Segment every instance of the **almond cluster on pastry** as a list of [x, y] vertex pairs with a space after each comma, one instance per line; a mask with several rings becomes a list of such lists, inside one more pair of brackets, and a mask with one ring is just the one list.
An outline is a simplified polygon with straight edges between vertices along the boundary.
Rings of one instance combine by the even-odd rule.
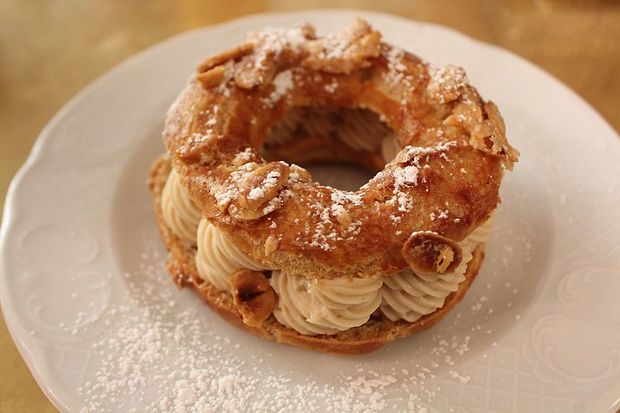
[[[308, 23], [291, 29], [268, 27], [248, 34], [245, 44], [204, 60], [168, 112], [163, 137], [168, 153], [153, 163], [149, 181], [159, 228], [169, 253], [167, 267], [178, 286], [189, 285], [219, 314], [241, 327], [268, 339], [321, 351], [353, 354], [371, 351], [392, 340], [425, 329], [442, 319], [466, 293], [483, 261], [485, 243], [490, 232], [503, 172], [518, 160], [518, 152], [508, 144], [501, 115], [493, 103], [482, 99], [459, 66], [434, 69], [413, 54], [383, 42], [381, 34], [359, 18], [346, 30], [321, 37]], [[315, 162], [340, 162], [357, 164], [375, 175], [357, 191], [344, 191], [317, 183], [303, 166]]]

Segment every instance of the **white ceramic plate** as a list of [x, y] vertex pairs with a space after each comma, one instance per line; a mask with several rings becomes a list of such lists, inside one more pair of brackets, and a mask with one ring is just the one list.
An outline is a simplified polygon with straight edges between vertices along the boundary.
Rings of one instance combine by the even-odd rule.
[[[184, 34], [141, 53], [102, 77], [64, 107], [43, 131], [27, 163], [16, 176], [7, 199], [2, 232], [0, 295], [4, 314], [13, 338], [41, 387], [59, 409], [63, 411], [273, 411], [327, 410], [340, 411], [498, 412], [615, 412], [620, 394], [620, 143], [615, 132], [580, 98], [544, 72], [516, 56], [444, 28], [380, 14], [358, 11], [312, 11], [303, 13], [259, 15]], [[439, 326], [368, 355], [355, 357], [328, 356], [260, 340], [230, 326], [204, 307], [190, 291], [177, 291], [167, 277], [145, 181], [150, 162], [163, 150], [159, 136], [165, 111], [202, 57], [238, 44], [247, 30], [271, 24], [289, 26], [304, 18], [326, 33], [348, 24], [355, 14], [364, 17], [383, 32], [386, 39], [437, 64], [456, 63], [463, 65], [483, 96], [496, 101], [505, 117], [511, 141], [521, 152], [521, 160], [505, 178], [497, 225], [482, 272], [462, 304]]]

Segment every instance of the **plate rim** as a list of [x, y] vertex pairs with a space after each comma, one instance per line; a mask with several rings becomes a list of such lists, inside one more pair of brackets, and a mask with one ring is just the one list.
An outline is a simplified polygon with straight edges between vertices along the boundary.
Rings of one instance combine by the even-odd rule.
[[356, 15], [370, 20], [376, 18], [396, 21], [400, 24], [415, 25], [433, 30], [446, 32], [494, 53], [516, 59], [527, 66], [548, 82], [552, 82], [557, 89], [570, 96], [591, 119], [608, 131], [602, 135], [608, 135], [620, 145], [620, 136], [604, 117], [587, 101], [561, 81], [532, 62], [511, 51], [496, 45], [476, 39], [455, 29], [435, 23], [421, 21], [383, 12], [351, 8], [335, 9], [318, 8], [283, 12], [271, 12], [252, 14], [236, 18], [220, 23], [200, 27], [179, 33], [149, 46], [125, 59], [101, 74], [88, 84], [62, 105], [46, 124], [38, 135], [25, 161], [20, 167], [12, 179], [6, 194], [0, 226], [0, 307], [3, 313], [9, 334], [20, 354], [41, 390], [55, 407], [61, 411], [70, 411], [62, 396], [54, 390], [45, 376], [48, 369], [37, 357], [39, 349], [28, 345], [22, 338], [19, 324], [14, 315], [15, 309], [12, 305], [12, 297], [7, 293], [10, 274], [7, 269], [9, 258], [6, 247], [15, 228], [15, 216], [24, 181], [29, 174], [36, 173], [36, 167], [51, 154], [46, 150], [49, 143], [53, 138], [53, 133], [58, 123], [89, 98], [94, 91], [102, 87], [112, 78], [127, 68], [140, 62], [146, 57], [161, 49], [172, 47], [183, 40], [206, 32], [229, 29], [249, 23], [269, 24], [269, 21], [285, 17], [312, 18], [322, 14], [328, 14], [344, 18]]

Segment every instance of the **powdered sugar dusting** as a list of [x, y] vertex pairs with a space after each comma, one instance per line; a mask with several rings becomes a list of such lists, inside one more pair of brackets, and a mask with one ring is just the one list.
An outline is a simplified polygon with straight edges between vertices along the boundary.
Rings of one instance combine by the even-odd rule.
[[[408, 348], [405, 357], [394, 357], [389, 348], [378, 356], [389, 365], [360, 356], [359, 363], [352, 365], [318, 355], [290, 349], [274, 343], [263, 342], [224, 324], [205, 306], [192, 298], [189, 291], [178, 292], [168, 277], [156, 234], [152, 231], [148, 236], [136, 271], [122, 276], [128, 292], [109, 307], [103, 322], [105, 328], [92, 346], [94, 353], [89, 371], [78, 391], [85, 403], [81, 412], [251, 412], [273, 412], [326, 411], [352, 413], [405, 411], [424, 412], [432, 405], [449, 412], [449, 406], [441, 407], [443, 383], [463, 385], [470, 381], [469, 375], [455, 366], [470, 350], [471, 336], [445, 335], [436, 330], [426, 338], [428, 349]], [[288, 365], [290, 356], [312, 358], [310, 362], [297, 358], [294, 364]], [[326, 363], [318, 371], [313, 370], [310, 365], [317, 362]]]
[[291, 70], [286, 70], [279, 73], [274, 79], [273, 84], [274, 88], [273, 92], [269, 96], [267, 102], [268, 106], [272, 106], [279, 100], [284, 96], [294, 87], [293, 76]]
[[468, 83], [468, 79], [466, 73], [460, 66], [452, 65], [448, 65], [431, 71], [431, 78], [427, 88], [429, 94], [435, 98], [441, 104], [452, 101], [458, 98], [465, 87]]
[[294, 50], [299, 50], [306, 41], [306, 38], [304, 32], [305, 27], [304, 24], [300, 24], [295, 27], [289, 28], [269, 26], [250, 32], [246, 37], [247, 41], [253, 44], [263, 50], [280, 53], [286, 48], [290, 48]]
[[331, 83], [327, 84], [325, 84], [324, 89], [326, 92], [330, 93], [334, 93], [338, 87], [338, 84], [336, 80], [333, 80]]
[[280, 173], [277, 171], [270, 171], [261, 183], [257, 186], [251, 189], [248, 195], [248, 199], [254, 200], [259, 199], [264, 197], [266, 191], [270, 190], [278, 184], [278, 178], [280, 177]]
[[219, 207], [222, 208], [226, 207], [231, 201], [235, 199], [239, 196], [239, 192], [236, 187], [223, 184], [219, 184], [212, 182], [209, 186], [209, 190], [214, 196]]
[[[219, 106], [216, 105], [203, 112], [203, 115], [208, 118], [205, 122], [205, 128], [203, 133], [193, 133], [183, 145], [179, 147], [179, 153], [181, 156], [200, 151], [202, 154], [202, 161], [210, 161], [210, 157], [204, 149], [210, 145], [214, 145], [220, 135], [217, 130], [216, 126], [217, 122], [217, 118], [219, 110]], [[174, 116], [169, 115], [167, 122], [174, 122]], [[167, 124], [165, 134], [171, 133], [169, 129], [169, 125]], [[179, 105], [176, 102], [172, 106]]]
[[[344, 191], [329, 187], [326, 188], [330, 191], [329, 195], [331, 203], [325, 208], [321, 202], [310, 204], [309, 208], [312, 214], [319, 218], [317, 223], [312, 229], [308, 224], [304, 229], [305, 233], [310, 235], [310, 241], [307, 245], [327, 251], [333, 247], [334, 242], [346, 240], [354, 240], [361, 230], [362, 222], [358, 220], [351, 220], [350, 215], [351, 209], [362, 205], [362, 195], [354, 192]], [[300, 243], [302, 238], [298, 237]]]
[[[412, 92], [414, 88], [410, 75], [408, 75], [407, 67], [404, 63], [405, 53], [403, 49], [396, 47], [390, 47], [383, 50], [383, 54], [387, 61], [389, 70], [387, 76], [388, 81], [391, 86], [403, 87], [408, 92]], [[406, 103], [406, 96], [402, 96], [402, 98]]]
[[186, 143], [179, 148], [179, 152], [181, 155], [189, 153], [199, 147], [208, 144], [218, 137], [213, 133], [211, 129], [207, 129], [204, 133], [193, 133], [189, 138]]
[[[260, 166], [254, 162], [249, 162], [255, 154], [253, 148], [247, 148], [235, 156], [232, 164], [238, 167], [230, 173], [228, 177], [221, 178], [215, 177], [212, 171], [207, 171], [204, 175], [193, 177], [202, 187], [208, 188], [210, 195], [214, 197], [217, 205], [223, 212], [233, 201], [238, 200], [242, 193], [240, 188], [246, 187], [254, 171]], [[274, 170], [268, 172], [264, 179], [257, 184], [252, 186], [247, 193], [247, 200], [260, 200], [266, 197], [270, 190], [279, 185], [280, 171]], [[288, 189], [284, 188], [274, 196], [262, 207], [263, 215], [267, 215], [282, 206], [284, 202], [292, 196], [292, 192]], [[283, 164], [288, 166], [288, 164], [281, 162]]]
[[[363, 202], [361, 194], [359, 194], [352, 192], [339, 190], [334, 188], [330, 188], [332, 191], [330, 196], [332, 203], [332, 210], [335, 206], [338, 210], [344, 210], [344, 205], [362, 206]], [[342, 207], [338, 208], [337, 207]]]
[[251, 147], [247, 147], [242, 151], [237, 154], [234, 159], [233, 162], [234, 165], [241, 165], [248, 162], [252, 157], [254, 153], [254, 151]]
[[[421, 169], [429, 166], [423, 163], [423, 158], [435, 153], [439, 153], [442, 158], [448, 160], [448, 156], [444, 153], [451, 147], [455, 145], [454, 142], [445, 142], [432, 147], [416, 147], [409, 145], [402, 149], [391, 163], [396, 166], [388, 172], [382, 171], [372, 180], [383, 178], [387, 174], [391, 174], [393, 178], [393, 195], [385, 202], [390, 205], [397, 205], [399, 213], [406, 213], [412, 210], [414, 206], [413, 200], [406, 191], [406, 187], [419, 185], [419, 174]], [[393, 214], [389, 217], [396, 226], [402, 220], [402, 216]], [[432, 222], [436, 218], [436, 214], [431, 213], [430, 218]]]
[[343, 59], [346, 55], [347, 50], [351, 45], [356, 33], [357, 26], [354, 25], [346, 28], [344, 31], [329, 33], [322, 39], [323, 45], [322, 49], [319, 55], [319, 58], [324, 59]]
[[410, 145], [403, 148], [397, 155], [394, 161], [397, 163], [404, 163], [412, 161], [415, 163], [419, 162], [420, 157], [424, 155], [428, 155], [436, 153], [440, 153], [445, 156], [445, 151], [452, 147], [456, 145], [452, 140], [448, 142], [444, 142], [432, 147], [417, 147]]
[[263, 80], [261, 72], [266, 67], [275, 59], [276, 60], [284, 50], [290, 50], [294, 53], [299, 53], [303, 45], [306, 41], [304, 30], [308, 27], [302, 26], [291, 28], [283, 28], [268, 26], [267, 27], [247, 33], [247, 41], [253, 44], [255, 48], [256, 57], [254, 61], [254, 67], [256, 72], [259, 76], [258, 80], [262, 83]]
[[410, 184], [413, 185], [417, 185], [418, 175], [419, 170], [417, 166], [413, 165], [409, 165], [402, 168], [396, 168], [393, 174], [395, 179], [395, 186], [400, 189], [402, 186]]

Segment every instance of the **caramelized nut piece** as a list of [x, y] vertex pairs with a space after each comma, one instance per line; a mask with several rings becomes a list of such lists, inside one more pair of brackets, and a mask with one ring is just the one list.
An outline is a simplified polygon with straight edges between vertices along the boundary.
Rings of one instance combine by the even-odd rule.
[[260, 272], [254, 271], [247, 269], [241, 269], [232, 274], [228, 279], [228, 283], [230, 287], [234, 303], [237, 307], [242, 317], [245, 324], [252, 327], [260, 326], [271, 314], [276, 305], [276, 296], [267, 278]]
[[487, 114], [488, 118], [496, 127], [499, 135], [505, 136], [505, 123], [496, 105], [491, 101], [485, 102], [484, 108]]
[[235, 83], [237, 86], [243, 89], [251, 89], [260, 85], [269, 84], [274, 77], [275, 76], [277, 67], [272, 64], [257, 64], [256, 61], [257, 58], [253, 56], [247, 56], [244, 60], [243, 66], [238, 70], [234, 77]]
[[314, 26], [313, 27], [310, 23], [303, 21], [299, 26], [301, 33], [305, 39], [312, 40], [312, 39], [316, 39], [316, 30]]
[[[356, 19], [350, 27], [343, 31], [334, 35], [310, 41], [305, 44], [308, 55], [301, 64], [315, 70], [320, 70], [329, 73], [341, 73], [348, 74], [355, 70], [370, 66], [372, 58], [379, 57], [381, 50], [381, 34], [373, 29], [368, 23], [360, 19]], [[334, 49], [338, 50], [338, 53], [329, 52]]]
[[401, 250], [401, 254], [412, 270], [416, 273], [423, 275], [437, 275], [453, 272], [458, 266], [462, 259], [462, 251], [459, 245], [454, 241], [450, 239], [431, 231], [419, 231], [413, 233], [403, 246]]
[[197, 72], [200, 73], [206, 72], [216, 67], [221, 65], [226, 62], [243, 56], [248, 54], [252, 51], [253, 47], [252, 43], [247, 43], [231, 49], [209, 58], [201, 63], [197, 68]]
[[264, 246], [265, 256], [269, 256], [270, 255], [277, 250], [279, 243], [279, 242], [278, 238], [273, 236], [274, 235], [270, 235], [266, 240]]
[[255, 220], [264, 216], [276, 210], [282, 205], [282, 201], [278, 198], [272, 198], [265, 206], [261, 206], [255, 209], [246, 209], [239, 206], [239, 200], [232, 201], [228, 207], [228, 212], [230, 216], [234, 219], [247, 221], [248, 220]]
[[216, 67], [205, 72], [200, 73], [197, 75], [197, 79], [205, 89], [208, 89], [216, 86], [220, 84], [225, 77], [226, 73], [226, 67], [222, 65]]
[[[247, 170], [247, 174], [238, 184], [239, 196], [229, 204], [228, 211], [231, 217], [240, 220], [255, 220], [270, 213], [279, 208], [282, 204], [282, 200], [277, 197], [279, 191], [287, 184], [289, 175], [289, 168], [287, 164], [283, 162], [272, 162], [261, 166]], [[250, 164], [244, 164], [241, 168], [245, 168]]]
[[502, 157], [503, 164], [507, 169], [511, 169], [514, 162], [518, 160], [519, 152], [517, 151], [508, 144], [505, 134], [505, 126], [504, 121], [494, 103], [490, 101], [485, 103], [483, 107], [486, 114], [486, 120], [479, 105], [475, 102], [467, 101], [463, 101], [456, 106], [453, 111], [443, 122], [447, 136], [451, 136], [450, 128], [456, 128], [455, 135], [458, 135], [458, 129], [462, 128], [470, 134], [469, 142], [472, 147], [479, 150], [493, 155]]
[[264, 205], [274, 198], [280, 190], [287, 184], [289, 173], [289, 167], [285, 163], [279, 162], [272, 162], [259, 167], [250, 173], [248, 177], [244, 180], [240, 189], [239, 206], [244, 209], [254, 210]]
[[[246, 41], [254, 46], [254, 52], [245, 56], [236, 66], [234, 76], [235, 84], [241, 89], [251, 89], [255, 87], [263, 87], [270, 84], [278, 72], [291, 66], [305, 54], [299, 44], [308, 39], [315, 38], [316, 34], [312, 26], [305, 24], [289, 31], [289, 35], [281, 35], [275, 34], [272, 28], [261, 29], [248, 33]], [[278, 41], [273, 41], [276, 36]]]
[[468, 130], [469, 130], [476, 124], [480, 123], [483, 119], [482, 112], [479, 106], [472, 102], [461, 102], [456, 106], [452, 112], [443, 122], [444, 125], [449, 126], [461, 126]]
[[289, 176], [293, 182], [307, 182], [312, 181], [312, 176], [310, 172], [306, 169], [295, 164], [290, 164], [290, 172]]
[[348, 228], [352, 221], [352, 219], [348, 211], [344, 211], [337, 215], [336, 214], [336, 219], [343, 227]]
[[180, 160], [187, 164], [191, 164], [201, 162], [205, 164], [209, 164], [214, 160], [215, 144], [216, 139], [211, 137], [191, 137], [186, 143], [177, 149], [176, 153]]
[[510, 146], [507, 141], [505, 134], [505, 124], [503, 119], [496, 106], [493, 102], [489, 101], [483, 106], [488, 118], [484, 122], [473, 127], [471, 131], [470, 143], [473, 147], [482, 151], [496, 155], [502, 156], [502, 160], [503, 164], [507, 169], [511, 170], [514, 162], [518, 161], [519, 152]]
[[429, 96], [441, 104], [451, 102], [457, 99], [462, 95], [468, 84], [468, 79], [465, 72], [461, 67], [453, 65], [449, 65], [442, 68], [437, 69], [432, 75], [429, 83], [427, 89]]

